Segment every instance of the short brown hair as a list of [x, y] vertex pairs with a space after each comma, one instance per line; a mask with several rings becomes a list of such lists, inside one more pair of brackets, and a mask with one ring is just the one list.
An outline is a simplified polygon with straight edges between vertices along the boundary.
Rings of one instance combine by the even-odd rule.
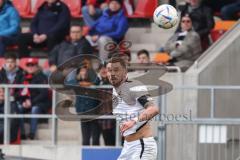
[[127, 68], [125, 61], [119, 56], [115, 56], [111, 57], [111, 58], [107, 60], [107, 64], [112, 63], [118, 63], [119, 62], [124, 69], [128, 69]]
[[17, 59], [17, 55], [14, 53], [13, 53], [9, 52], [11, 53], [6, 53], [4, 57], [6, 59], [13, 59], [15, 62]]
[[138, 50], [137, 55], [138, 57], [143, 54], [145, 54], [149, 59], [150, 55], [149, 57], [149, 52], [145, 49], [143, 49], [139, 51]]

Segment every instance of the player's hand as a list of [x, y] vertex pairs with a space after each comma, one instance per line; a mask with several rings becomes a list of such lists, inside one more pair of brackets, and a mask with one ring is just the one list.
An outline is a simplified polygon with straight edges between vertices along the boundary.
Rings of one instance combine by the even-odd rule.
[[23, 102], [22, 105], [23, 108], [27, 108], [26, 102]]
[[39, 36], [40, 42], [40, 43], [44, 42], [47, 38], [47, 35], [46, 34], [42, 34]]
[[97, 35], [93, 35], [92, 37], [92, 41], [95, 42], [98, 40], [99, 36]]
[[108, 9], [108, 4], [104, 2], [105, 3], [101, 3], [100, 8], [102, 10], [106, 9], [107, 7]]
[[31, 108], [32, 104], [31, 105], [31, 101], [32, 100], [28, 99], [25, 101], [26, 105], [27, 108]]
[[36, 44], [40, 43], [40, 40], [39, 35], [35, 34], [34, 33], [33, 39], [34, 43], [38, 43]]
[[89, 5], [88, 8], [89, 14], [92, 16], [94, 16], [96, 13], [95, 7], [93, 5]]
[[57, 70], [57, 66], [56, 65], [52, 65], [52, 67], [51, 65], [49, 69], [50, 71], [51, 72], [55, 72]]
[[126, 130], [127, 130], [131, 128], [135, 125], [136, 122], [134, 120], [130, 120], [126, 122], [124, 122], [120, 127], [120, 131], [122, 135]]

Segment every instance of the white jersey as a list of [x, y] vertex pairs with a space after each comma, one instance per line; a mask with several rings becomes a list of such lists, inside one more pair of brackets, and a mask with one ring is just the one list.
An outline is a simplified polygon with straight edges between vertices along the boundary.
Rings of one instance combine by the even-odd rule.
[[[144, 107], [139, 103], [137, 99], [144, 95], [147, 95], [147, 88], [141, 83], [137, 81], [126, 81], [118, 87], [114, 88], [113, 89], [113, 114], [116, 115], [117, 119], [120, 123], [120, 125], [124, 122], [129, 120], [135, 117], [137, 117], [144, 111]], [[125, 131], [123, 134], [124, 137], [131, 134], [135, 133], [140, 127], [146, 123], [146, 121], [140, 121], [142, 122], [137, 122], [133, 127]]]

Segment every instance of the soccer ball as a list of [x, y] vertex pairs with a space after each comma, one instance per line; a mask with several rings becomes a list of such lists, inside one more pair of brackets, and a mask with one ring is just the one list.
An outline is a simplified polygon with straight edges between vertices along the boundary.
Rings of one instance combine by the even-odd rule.
[[177, 11], [173, 6], [166, 4], [165, 4], [158, 6], [155, 10], [153, 15], [153, 19], [155, 23], [156, 24], [161, 28], [168, 29], [174, 27], [177, 23], [179, 18], [178, 15]]

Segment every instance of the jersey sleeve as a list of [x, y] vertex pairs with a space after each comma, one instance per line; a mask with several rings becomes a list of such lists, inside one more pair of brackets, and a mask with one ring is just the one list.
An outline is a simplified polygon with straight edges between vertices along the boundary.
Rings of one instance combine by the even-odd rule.
[[148, 91], [147, 86], [140, 82], [134, 82], [129, 88], [131, 96], [136, 100], [144, 107], [146, 107], [147, 104], [149, 104], [149, 102], [153, 102], [153, 98], [152, 100], [151, 96]]

